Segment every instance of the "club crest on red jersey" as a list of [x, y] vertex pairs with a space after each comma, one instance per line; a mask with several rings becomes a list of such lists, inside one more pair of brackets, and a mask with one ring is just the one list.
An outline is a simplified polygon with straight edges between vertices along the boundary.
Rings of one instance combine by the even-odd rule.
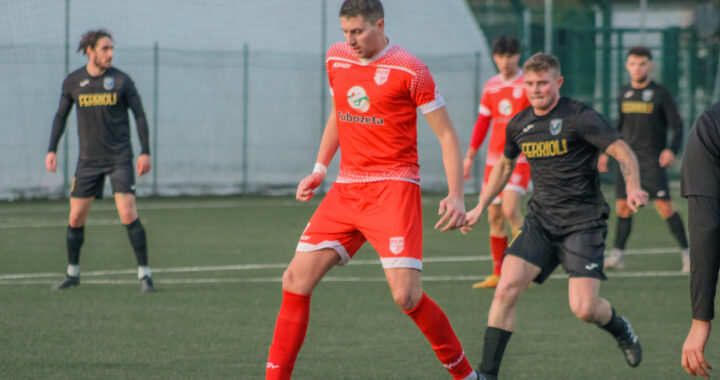
[[377, 69], [375, 73], [374, 80], [377, 85], [382, 85], [387, 82], [389, 76], [390, 70], [391, 69], [385, 68], [377, 68]]
[[519, 87], [515, 87], [513, 90], [513, 97], [516, 99], [520, 99], [524, 94], [525, 96], [525, 92], [524, 88]]
[[396, 255], [400, 253], [404, 250], [404, 237], [391, 237], [390, 240], [389, 248], [392, 253]]
[[360, 86], [353, 86], [348, 90], [347, 95], [348, 105], [349, 103], [350, 107], [363, 113], [368, 111], [370, 107], [370, 101], [364, 88]]

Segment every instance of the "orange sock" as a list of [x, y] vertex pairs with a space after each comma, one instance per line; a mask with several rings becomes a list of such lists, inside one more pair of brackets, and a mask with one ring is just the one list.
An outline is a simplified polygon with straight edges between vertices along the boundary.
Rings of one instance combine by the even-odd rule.
[[467, 377], [472, 373], [472, 369], [465, 355], [461, 345], [448, 320], [444, 312], [433, 300], [423, 293], [422, 298], [412, 310], [405, 312], [416, 324], [426, 337], [430, 343], [438, 358], [454, 379], [463, 379]]
[[503, 260], [503, 255], [507, 247], [508, 239], [507, 237], [500, 237], [490, 236], [490, 244], [491, 252], [493, 263], [493, 274], [499, 276], [500, 276], [502, 262]]
[[266, 367], [266, 380], [285, 380], [290, 379], [298, 353], [302, 345], [305, 338], [309, 319], [310, 301], [310, 295], [302, 295], [286, 291], [283, 291], [283, 298], [279, 314], [276, 322], [275, 329]]

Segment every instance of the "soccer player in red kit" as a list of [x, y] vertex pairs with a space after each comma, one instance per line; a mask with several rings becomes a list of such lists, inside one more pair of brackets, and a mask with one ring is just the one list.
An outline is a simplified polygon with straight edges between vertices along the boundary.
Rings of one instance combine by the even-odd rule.
[[[501, 156], [505, 145], [505, 132], [507, 124], [513, 116], [530, 105], [525, 92], [523, 72], [519, 67], [519, 41], [514, 38], [502, 36], [495, 40], [492, 47], [493, 59], [500, 73], [488, 80], [484, 88], [479, 109], [479, 115], [475, 125], [468, 150], [463, 163], [465, 180], [470, 179], [470, 172], [476, 155], [485, 138], [492, 120], [492, 131], [489, 142], [484, 174], [483, 191], [487, 185], [490, 172]], [[508, 243], [505, 221], [508, 221], [513, 237], [519, 230], [523, 221], [520, 209], [520, 200], [527, 191], [530, 181], [530, 170], [525, 155], [520, 155], [511, 178], [504, 189], [488, 208], [488, 219], [490, 226], [490, 246], [493, 263], [493, 274], [481, 282], [474, 284], [472, 288], [495, 288], [499, 280], [503, 255]]]
[[426, 66], [404, 49], [390, 42], [384, 33], [384, 14], [380, 0], [345, 0], [339, 13], [341, 25], [346, 41], [333, 45], [327, 53], [326, 64], [333, 101], [313, 172], [299, 183], [296, 196], [299, 201], [308, 201], [325, 176], [326, 168], [339, 148], [342, 152], [339, 175], [302, 233], [295, 255], [283, 276], [283, 296], [266, 367], [266, 379], [289, 379], [307, 331], [311, 294], [315, 286], [333, 266], [346, 264], [367, 240], [378, 253], [395, 302], [411, 318], [428, 340], [440, 361], [454, 379], [477, 379], [445, 314], [439, 306], [422, 291], [420, 276], [422, 265], [422, 217], [417, 148], [416, 112], [419, 107], [440, 141], [450, 194], [440, 202], [439, 212], [442, 216], [435, 227], [445, 231], [461, 227], [465, 221], [460, 147], [457, 136], [442, 99]]

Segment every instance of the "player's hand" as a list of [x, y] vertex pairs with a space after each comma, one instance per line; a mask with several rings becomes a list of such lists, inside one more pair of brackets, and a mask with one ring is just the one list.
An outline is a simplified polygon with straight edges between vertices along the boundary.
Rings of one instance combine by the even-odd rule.
[[709, 378], [710, 376], [707, 371], [713, 369], [707, 362], [704, 357], [704, 350], [711, 331], [711, 322], [693, 319], [691, 328], [682, 348], [682, 356], [681, 363], [687, 373], [693, 376], [699, 376]]
[[441, 219], [435, 224], [434, 229], [440, 229], [443, 224], [446, 225], [440, 230], [443, 232], [456, 229], [462, 227], [466, 221], [466, 215], [463, 197], [448, 196], [440, 202], [438, 215], [442, 215]]
[[465, 225], [461, 229], [461, 233], [466, 234], [472, 230], [472, 226], [478, 222], [484, 210], [478, 206], [468, 212], [466, 216], [466, 221]]
[[665, 167], [670, 166], [674, 163], [675, 157], [674, 153], [669, 149], [664, 149], [661, 153], [659, 157], [658, 162], [660, 167]]
[[639, 189], [627, 189], [626, 194], [627, 192], [627, 205], [634, 213], [638, 213], [638, 208], [646, 205], [648, 201], [648, 194], [646, 191]]
[[474, 159], [468, 158], [466, 157], [463, 161], [463, 171], [464, 179], [466, 180], [470, 180], [471, 176], [471, 171], [473, 164]]
[[602, 153], [599, 155], [598, 162], [598, 170], [601, 172], [608, 172], [608, 164], [609, 156], [606, 154]]
[[300, 201], [306, 202], [313, 198], [314, 194], [314, 190], [321, 184], [324, 177], [321, 173], [312, 173], [303, 179], [299, 184], [297, 188], [296, 195], [296, 199]]
[[151, 169], [151, 162], [150, 155], [148, 154], [142, 154], [138, 157], [136, 165], [136, 171], [138, 176], [141, 176], [148, 173]]
[[55, 152], [48, 152], [46, 156], [45, 165], [46, 163], [46, 169], [50, 172], [56, 172], [57, 166], [57, 157]]

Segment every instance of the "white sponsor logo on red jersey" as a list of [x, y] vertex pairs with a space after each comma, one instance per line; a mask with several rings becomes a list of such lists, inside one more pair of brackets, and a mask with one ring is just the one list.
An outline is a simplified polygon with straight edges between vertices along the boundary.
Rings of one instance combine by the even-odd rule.
[[513, 110], [512, 103], [507, 99], [502, 99], [498, 104], [498, 110], [501, 114], [505, 116], [509, 116], [513, 114]]
[[363, 113], [368, 111], [370, 107], [370, 101], [365, 90], [360, 86], [354, 86], [349, 89], [347, 95], [348, 103], [350, 107]]

